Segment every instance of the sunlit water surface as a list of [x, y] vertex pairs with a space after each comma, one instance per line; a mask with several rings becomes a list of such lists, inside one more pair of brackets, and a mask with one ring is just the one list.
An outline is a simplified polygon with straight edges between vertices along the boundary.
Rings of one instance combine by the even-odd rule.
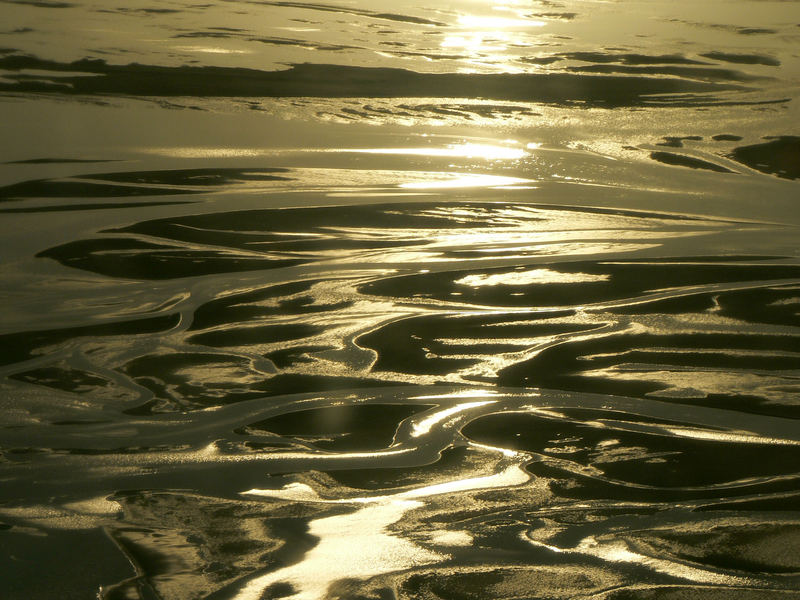
[[444, 599], [778, 599], [800, 597], [800, 208], [800, 3], [791, 1], [546, 1], [370, 2], [163, 1], [3, 0], [0, 7], [0, 593], [3, 599]]

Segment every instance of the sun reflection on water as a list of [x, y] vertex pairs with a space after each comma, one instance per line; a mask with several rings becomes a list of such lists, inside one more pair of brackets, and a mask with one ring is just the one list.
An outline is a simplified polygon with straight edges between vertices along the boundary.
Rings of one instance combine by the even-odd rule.
[[535, 181], [533, 180], [515, 177], [481, 174], [466, 174], [460, 173], [454, 174], [442, 173], [440, 178], [430, 180], [409, 182], [400, 184], [399, 187], [406, 189], [435, 189], [485, 187], [494, 187], [509, 186], [520, 183], [531, 183]]
[[[234, 600], [256, 600], [264, 597], [264, 592], [271, 586], [277, 584], [289, 584], [292, 592], [285, 597], [295, 600], [314, 600], [325, 597], [334, 582], [348, 578], [363, 578], [441, 562], [449, 556], [423, 547], [392, 531], [391, 526], [399, 521], [410, 511], [425, 506], [423, 499], [466, 491], [513, 487], [526, 484], [531, 476], [515, 461], [493, 475], [454, 480], [411, 489], [391, 495], [327, 500], [320, 497], [314, 489], [305, 484], [290, 484], [279, 490], [248, 490], [245, 495], [333, 504], [347, 504], [359, 506], [355, 512], [313, 520], [309, 524], [309, 534], [319, 539], [319, 543], [298, 563], [251, 580], [237, 592]], [[466, 532], [433, 531], [430, 539], [446, 546], [465, 546], [471, 543], [472, 537]]]
[[477, 287], [501, 285], [515, 285], [522, 286], [534, 284], [559, 283], [583, 283], [601, 281], [607, 281], [610, 276], [585, 273], [573, 273], [559, 272], [548, 269], [534, 269], [526, 271], [514, 271], [490, 275], [482, 274], [469, 275], [455, 281], [456, 284]]
[[359, 153], [385, 155], [399, 155], [460, 158], [479, 158], [489, 160], [515, 160], [523, 158], [529, 154], [525, 149], [507, 146], [482, 143], [459, 143], [457, 144], [449, 144], [443, 147], [400, 147], [378, 148], [354, 148], [332, 149], [325, 151], [339, 153]]

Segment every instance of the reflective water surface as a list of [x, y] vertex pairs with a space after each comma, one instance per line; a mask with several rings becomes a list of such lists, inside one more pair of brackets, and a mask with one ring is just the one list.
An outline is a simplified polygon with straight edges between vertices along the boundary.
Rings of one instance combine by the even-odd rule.
[[800, 256], [797, 249], [800, 193], [800, 4], [794, 1], [734, 0], [695, 2], [463, 0], [426, 6], [415, 2], [189, 2], [6, 0], [0, 4], [0, 597], [11, 599], [443, 599], [763, 599], [800, 597]]

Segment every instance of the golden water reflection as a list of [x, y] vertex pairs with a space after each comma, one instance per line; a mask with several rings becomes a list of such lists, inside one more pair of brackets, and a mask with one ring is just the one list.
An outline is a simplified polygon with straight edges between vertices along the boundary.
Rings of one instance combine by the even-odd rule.
[[[446, 561], [450, 556], [408, 540], [392, 530], [392, 525], [399, 522], [408, 512], [425, 506], [424, 499], [475, 490], [508, 489], [528, 483], [531, 477], [522, 466], [522, 454], [505, 452], [504, 457], [514, 459], [496, 474], [449, 481], [411, 489], [391, 495], [327, 500], [320, 497], [314, 489], [303, 483], [290, 484], [279, 490], [248, 490], [245, 495], [267, 498], [299, 500], [309, 502], [354, 505], [358, 507], [355, 512], [314, 520], [309, 525], [309, 534], [319, 539], [318, 544], [306, 554], [302, 562], [251, 580], [234, 596], [235, 600], [257, 600], [264, 597], [265, 590], [276, 584], [290, 584], [292, 592], [287, 598], [294, 600], [316, 600], [327, 596], [335, 582], [352, 578], [361, 579]], [[473, 539], [467, 531], [434, 530], [427, 536], [430, 543], [444, 547], [469, 546]], [[452, 407], [460, 410], [485, 403], [479, 402]]]
[[559, 272], [548, 269], [535, 269], [524, 271], [514, 271], [489, 275], [485, 274], [475, 274], [466, 276], [453, 282], [456, 284], [477, 287], [503, 285], [522, 286], [534, 284], [559, 283], [583, 283], [599, 281], [607, 281], [611, 278], [607, 275], [583, 273], [569, 273]]
[[[466, 158], [479, 158], [489, 160], [515, 160], [523, 158], [529, 154], [525, 149], [485, 143], [469, 143], [460, 143], [448, 144], [443, 147], [408, 147], [386, 148], [354, 148], [332, 149], [327, 151], [339, 153], [357, 153], [395, 155]], [[530, 143], [527, 148], [533, 148]]]
[[440, 173], [437, 178], [425, 181], [416, 181], [399, 184], [399, 187], [406, 189], [438, 189], [461, 188], [494, 187], [510, 186], [523, 183], [533, 183], [534, 180], [516, 177], [482, 174], [476, 174]]

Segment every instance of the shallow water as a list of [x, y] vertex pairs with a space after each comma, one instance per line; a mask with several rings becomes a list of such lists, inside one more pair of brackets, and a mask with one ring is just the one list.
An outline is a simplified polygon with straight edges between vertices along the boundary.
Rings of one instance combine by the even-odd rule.
[[421, 599], [545, 598], [746, 600], [800, 597], [800, 258], [797, 243], [800, 220], [800, 4], [790, 1], [632, 2], [449, 2], [430, 9], [413, 2], [124, 2], [6, 0], [0, 4], [0, 409], [0, 598]]

